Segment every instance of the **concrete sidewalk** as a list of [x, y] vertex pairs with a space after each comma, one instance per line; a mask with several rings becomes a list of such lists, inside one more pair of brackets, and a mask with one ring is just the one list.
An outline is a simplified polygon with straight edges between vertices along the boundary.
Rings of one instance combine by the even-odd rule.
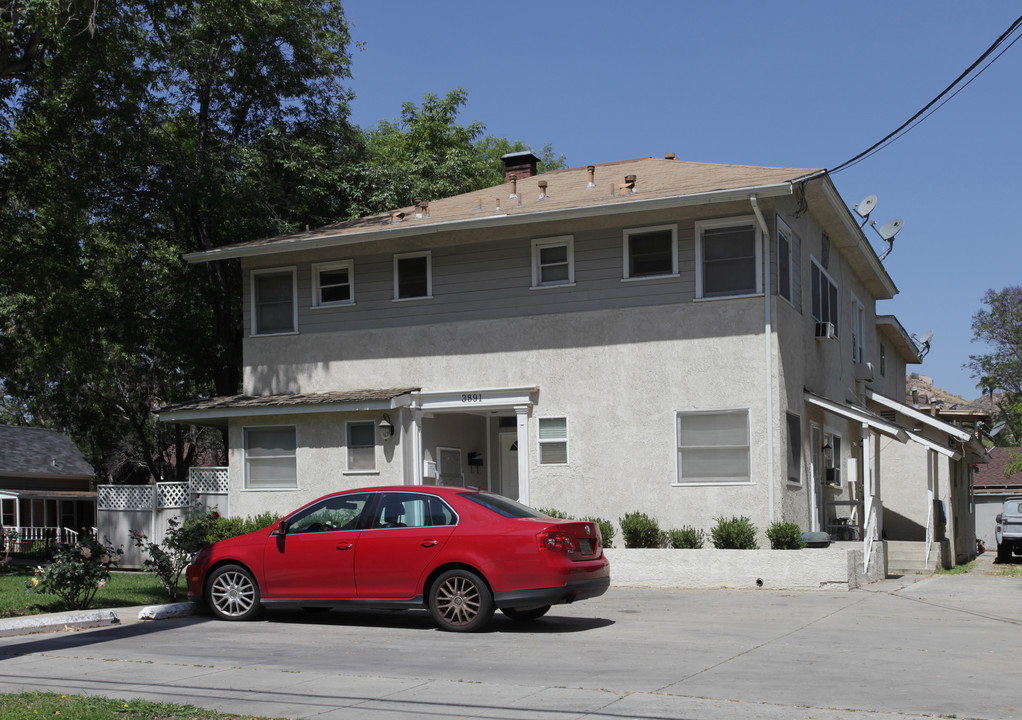
[[768, 718], [835, 720], [951, 717], [999, 720], [1022, 717], [1022, 696], [1011, 679], [1022, 675], [1019, 629], [1022, 624], [1022, 578], [938, 576], [894, 579], [849, 592], [612, 589], [604, 597], [554, 609], [544, 619], [519, 625], [497, 615], [489, 632], [467, 635], [438, 632], [426, 612], [319, 613], [278, 612], [254, 623], [223, 623], [201, 615], [87, 630], [0, 638], [0, 691], [44, 690], [185, 703], [251, 716], [390, 720], [420, 718]]

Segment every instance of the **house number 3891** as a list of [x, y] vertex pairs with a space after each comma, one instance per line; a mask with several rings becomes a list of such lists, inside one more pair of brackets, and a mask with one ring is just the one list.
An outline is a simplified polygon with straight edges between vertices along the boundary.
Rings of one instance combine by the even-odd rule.
[[463, 403], [479, 403], [483, 402], [483, 395], [479, 393], [463, 393], [461, 397]]

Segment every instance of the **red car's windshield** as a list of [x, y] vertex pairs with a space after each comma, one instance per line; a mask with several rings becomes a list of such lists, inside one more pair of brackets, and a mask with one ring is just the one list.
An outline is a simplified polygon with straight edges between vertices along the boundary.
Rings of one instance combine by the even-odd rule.
[[532, 508], [505, 497], [491, 493], [479, 492], [463, 493], [461, 497], [474, 502], [504, 517], [511, 518], [535, 518], [546, 517], [546, 515]]

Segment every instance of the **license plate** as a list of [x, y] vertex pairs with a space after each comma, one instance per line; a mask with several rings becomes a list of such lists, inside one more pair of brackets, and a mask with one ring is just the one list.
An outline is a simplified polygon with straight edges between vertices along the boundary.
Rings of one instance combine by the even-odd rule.
[[581, 553], [585, 555], [590, 555], [594, 553], [594, 540], [589, 538], [580, 538], [579, 542]]

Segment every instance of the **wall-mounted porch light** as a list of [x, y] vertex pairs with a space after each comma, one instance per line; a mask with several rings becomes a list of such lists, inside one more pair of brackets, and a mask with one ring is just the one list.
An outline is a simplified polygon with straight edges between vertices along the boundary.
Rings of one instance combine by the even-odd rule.
[[383, 441], [390, 439], [393, 435], [394, 427], [388, 415], [384, 413], [383, 420], [377, 425], [380, 436]]
[[828, 463], [832, 462], [833, 458], [833, 449], [829, 441], [827, 441], [822, 449], [823, 456], [826, 462]]

